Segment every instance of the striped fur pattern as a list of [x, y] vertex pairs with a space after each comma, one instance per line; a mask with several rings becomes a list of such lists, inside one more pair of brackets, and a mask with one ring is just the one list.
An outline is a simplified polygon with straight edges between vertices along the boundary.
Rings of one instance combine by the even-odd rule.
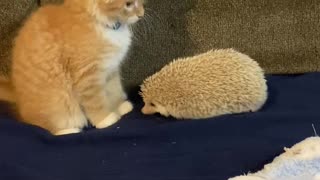
[[[132, 104], [127, 100], [126, 95], [121, 85], [121, 77], [119, 68], [130, 47], [132, 34], [128, 27], [137, 22], [144, 14], [143, 0], [65, 0], [63, 5], [50, 5], [42, 7], [29, 17], [20, 31], [15, 41], [13, 53], [12, 75], [10, 80], [0, 80], [0, 87], [1, 99], [16, 102], [19, 114], [24, 122], [41, 127], [57, 135], [61, 135], [80, 132], [82, 128], [88, 124], [87, 119], [97, 128], [103, 128], [113, 125], [125, 114], [132, 110]], [[117, 29], [113, 28], [115, 24], [121, 24]]]

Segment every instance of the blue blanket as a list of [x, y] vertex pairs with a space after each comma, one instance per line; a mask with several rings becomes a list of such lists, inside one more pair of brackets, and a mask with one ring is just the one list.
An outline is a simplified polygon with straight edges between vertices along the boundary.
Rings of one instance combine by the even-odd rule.
[[271, 162], [275, 157], [282, 153], [284, 147], [289, 147], [306, 138], [314, 135], [312, 124], [320, 131], [320, 72], [301, 75], [289, 76], [268, 76], [269, 94], [269, 100], [260, 112], [223, 116], [209, 120], [177, 121], [159, 116], [144, 116], [139, 112], [143, 102], [137, 97], [132, 97], [136, 106], [134, 111], [126, 116], [117, 124], [110, 128], [102, 130], [87, 129], [84, 133], [61, 137], [52, 136], [42, 129], [16, 122], [3, 115], [0, 119], [0, 180], [152, 180], [223, 180], [241, 174], [262, 169], [264, 164]]

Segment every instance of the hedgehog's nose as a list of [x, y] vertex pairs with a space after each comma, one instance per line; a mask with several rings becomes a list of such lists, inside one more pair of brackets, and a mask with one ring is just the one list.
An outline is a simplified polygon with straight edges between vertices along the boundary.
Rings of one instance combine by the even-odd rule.
[[150, 115], [155, 113], [153, 109], [145, 105], [142, 109], [141, 111], [143, 114]]

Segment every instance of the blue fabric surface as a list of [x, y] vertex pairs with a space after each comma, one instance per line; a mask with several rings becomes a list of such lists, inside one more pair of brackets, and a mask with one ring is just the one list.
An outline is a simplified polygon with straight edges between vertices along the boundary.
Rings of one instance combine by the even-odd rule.
[[268, 77], [269, 93], [269, 100], [261, 112], [236, 115], [223, 116], [209, 120], [187, 121], [175, 121], [157, 116], [144, 116], [139, 112], [142, 104], [140, 99], [133, 99], [136, 104], [135, 111], [126, 116], [117, 124], [110, 128], [102, 130], [89, 129], [83, 133], [79, 134], [61, 137], [55, 137], [50, 135], [44, 130], [16, 122], [4, 116], [0, 119], [0, 180], [121, 180], [223, 180], [229, 177], [261, 169], [263, 165], [271, 161], [276, 156], [283, 152], [283, 147], [289, 147], [307, 137], [314, 135], [312, 124], [320, 131], [320, 73], [310, 73], [310, 74], [290, 76], [274, 76]]

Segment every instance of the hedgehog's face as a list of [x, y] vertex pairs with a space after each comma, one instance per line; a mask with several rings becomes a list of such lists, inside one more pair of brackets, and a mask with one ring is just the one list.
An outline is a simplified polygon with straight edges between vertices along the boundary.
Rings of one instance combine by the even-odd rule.
[[157, 113], [158, 113], [166, 117], [170, 116], [169, 115], [169, 114], [166, 108], [158, 103], [152, 102], [145, 102], [145, 104], [143, 108], [142, 109], [142, 113], [147, 115], [151, 115]]

